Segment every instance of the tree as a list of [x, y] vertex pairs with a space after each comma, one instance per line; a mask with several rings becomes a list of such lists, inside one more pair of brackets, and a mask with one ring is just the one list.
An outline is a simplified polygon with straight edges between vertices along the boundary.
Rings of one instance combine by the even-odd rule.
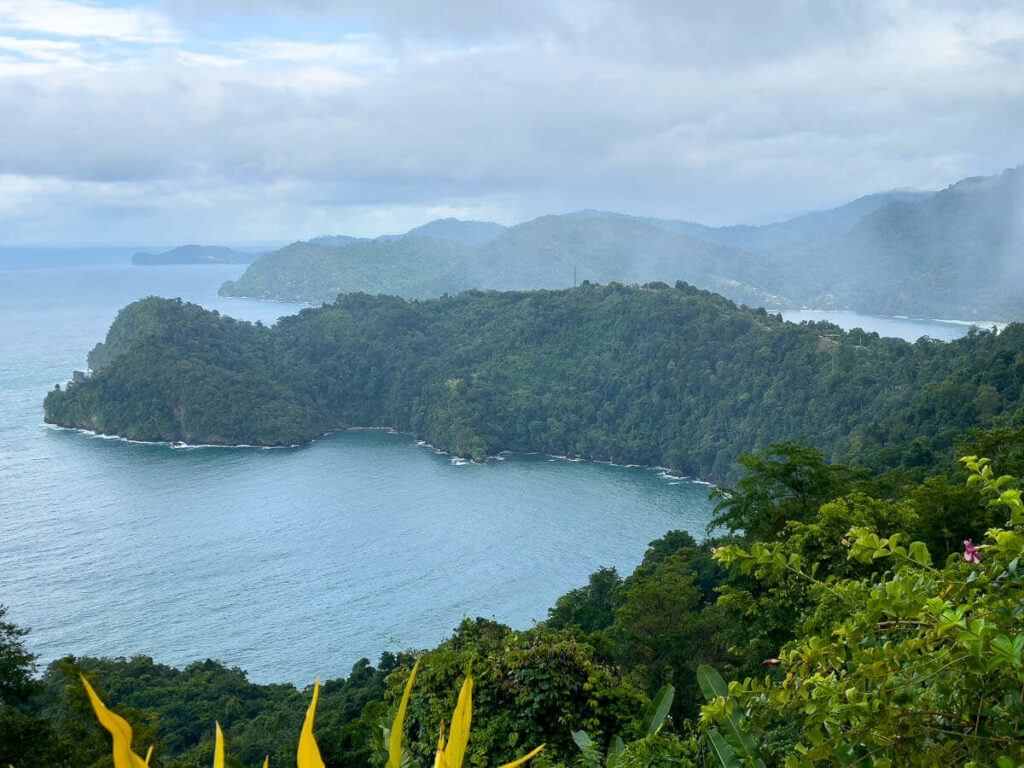
[[738, 460], [747, 471], [747, 475], [737, 483], [736, 488], [717, 487], [712, 490], [710, 497], [718, 500], [714, 516], [708, 526], [709, 531], [724, 525], [731, 532], [744, 532], [748, 538], [761, 541], [772, 541], [781, 533], [788, 521], [808, 521], [822, 504], [846, 493], [853, 488], [856, 482], [866, 477], [866, 473], [841, 465], [826, 464], [821, 452], [815, 448], [790, 442], [772, 444], [764, 450], [741, 454]]
[[807, 768], [818, 765], [903, 766], [966, 765], [1012, 767], [1024, 762], [1024, 667], [1021, 619], [1024, 602], [1024, 503], [1010, 476], [995, 477], [986, 459], [967, 458], [971, 484], [980, 487], [1004, 513], [1005, 526], [989, 530], [985, 542], [964, 541], [964, 552], [950, 557], [942, 567], [934, 565], [926, 545], [898, 532], [886, 538], [868, 527], [852, 527], [842, 542], [849, 550], [849, 559], [873, 569], [867, 578], [822, 579], [808, 561], [776, 544], [756, 544], [747, 551], [730, 545], [715, 554], [724, 564], [768, 580], [790, 575], [807, 582], [816, 599], [811, 631], [793, 640], [771, 662], [780, 666], [780, 678], [751, 678], [731, 685], [702, 711], [706, 724], [737, 712], [746, 719], [748, 728], [762, 741], [778, 728], [796, 729], [796, 738], [774, 755], [789, 768]]
[[23, 639], [29, 630], [3, 620], [8, 610], [6, 606], [0, 605], [0, 765], [57, 765], [56, 752], [51, 730], [46, 721], [37, 716], [35, 697], [41, 686], [33, 677], [35, 670], [35, 655], [26, 650]]
[[35, 656], [25, 649], [23, 639], [28, 634], [29, 630], [4, 621], [8, 608], [0, 604], [0, 705], [12, 705], [23, 702], [34, 692], [33, 677], [35, 670]]
[[548, 626], [555, 629], [565, 628], [571, 625], [575, 625], [588, 634], [601, 630], [611, 625], [614, 619], [613, 612], [613, 593], [622, 582], [615, 568], [601, 568], [590, 575], [588, 586], [573, 590], [558, 598], [554, 607], [549, 610]]

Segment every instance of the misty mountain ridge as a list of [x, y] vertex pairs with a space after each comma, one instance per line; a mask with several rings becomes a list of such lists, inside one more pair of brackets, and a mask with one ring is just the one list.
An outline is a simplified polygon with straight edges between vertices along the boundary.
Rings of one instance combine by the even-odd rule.
[[893, 202], [865, 216], [850, 231], [805, 241], [787, 250], [784, 266], [788, 283], [810, 304], [850, 308], [881, 314], [992, 320], [1011, 320], [1024, 318], [1024, 304], [1019, 300], [1024, 287], [1024, 166], [992, 176], [967, 178], [925, 199]]
[[445, 218], [435, 220], [414, 228], [403, 234], [381, 235], [375, 238], [367, 238], [344, 235], [326, 235], [313, 238], [307, 242], [319, 245], [331, 246], [338, 245], [345, 245], [358, 242], [385, 242], [397, 240], [407, 236], [430, 237], [470, 245], [482, 244], [493, 240], [509, 228], [504, 225], [493, 222]]
[[621, 217], [643, 222], [666, 230], [757, 252], [774, 249], [813, 236], [831, 232], [849, 231], [865, 216], [894, 202], [909, 202], [926, 199], [937, 194], [933, 191], [894, 190], [866, 195], [835, 208], [811, 212], [783, 221], [761, 225], [748, 225], [744, 224], [713, 227], [687, 220], [673, 220], [636, 216], [590, 209], [565, 214], [573, 218]]
[[[292, 245], [255, 261], [238, 281], [225, 283], [221, 294], [317, 303], [333, 301], [336, 294], [357, 291], [425, 298], [471, 289], [505, 290], [565, 287], [583, 281], [636, 283], [683, 280], [744, 303], [774, 309], [806, 307], [934, 318], [1012, 320], [1024, 317], [1018, 297], [1024, 287], [1022, 239], [1024, 169], [1018, 167], [995, 176], [967, 178], [939, 192], [895, 190], [864, 196], [838, 207], [771, 224], [712, 227], [689, 221], [651, 218], [591, 210], [545, 216], [510, 227], [492, 223], [441, 219], [400, 235], [367, 240], [335, 235]], [[980, 283], [966, 278], [981, 269], [993, 278]]]
[[[473, 245], [411, 233], [395, 239], [347, 242], [329, 246], [320, 242], [296, 243], [267, 255], [249, 267], [237, 281], [228, 281], [221, 289], [222, 295], [319, 303], [331, 301], [341, 292], [392, 293], [408, 298], [428, 298], [471, 289], [556, 289], [584, 281], [639, 283], [655, 281], [668, 275], [707, 287], [744, 303], [783, 306], [783, 302], [771, 294], [777, 284], [761, 257], [748, 252], [680, 234], [636, 220], [617, 216], [581, 218], [551, 215], [509, 227], [491, 241]], [[744, 274], [756, 287], [734, 278]]]

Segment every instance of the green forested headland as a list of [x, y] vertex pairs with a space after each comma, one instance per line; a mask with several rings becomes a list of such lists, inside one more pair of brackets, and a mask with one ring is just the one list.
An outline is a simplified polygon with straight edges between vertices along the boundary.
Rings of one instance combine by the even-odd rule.
[[260, 254], [243, 252], [221, 246], [185, 245], [157, 254], [138, 252], [132, 256], [132, 264], [139, 265], [198, 264], [249, 264], [256, 260]]
[[91, 356], [92, 378], [52, 391], [45, 400], [46, 421], [135, 439], [204, 443], [286, 445], [305, 442], [331, 430], [360, 426], [387, 426], [410, 431], [443, 449], [478, 460], [503, 450], [544, 452], [668, 467], [690, 475], [730, 479], [738, 454], [782, 440], [805, 439], [833, 458], [925, 469], [953, 460], [953, 438], [977, 427], [1019, 427], [1024, 376], [1024, 327], [1011, 326], [999, 335], [974, 332], [952, 344], [923, 339], [914, 344], [823, 323], [796, 325], [690, 286], [654, 283], [643, 286], [585, 284], [569, 291], [471, 292], [425, 301], [353, 294], [266, 327], [233, 320], [177, 300], [149, 298], [124, 308]]

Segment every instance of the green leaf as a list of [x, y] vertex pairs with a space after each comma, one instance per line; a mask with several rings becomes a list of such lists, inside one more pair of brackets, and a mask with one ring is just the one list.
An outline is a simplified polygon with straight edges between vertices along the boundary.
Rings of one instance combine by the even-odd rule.
[[713, 668], [707, 665], [699, 665], [697, 672], [697, 676], [699, 685], [706, 699], [710, 702], [719, 697], [728, 698], [728, 687], [726, 683], [719, 673]]
[[572, 731], [571, 734], [572, 739], [581, 750], [585, 750], [593, 745], [593, 742], [585, 731], [581, 730], [576, 731]]
[[[754, 761], [757, 766], [764, 766], [763, 762], [757, 756], [756, 744], [751, 736], [741, 729], [739, 713], [734, 712], [725, 718], [721, 718], [717, 721], [719, 726], [724, 729], [727, 742], [744, 760]], [[707, 665], [699, 665], [697, 672], [698, 682], [706, 698], [711, 701], [719, 697], [728, 699], [728, 685], [717, 671]]]
[[584, 764], [590, 768], [598, 768], [600, 765], [600, 755], [596, 744], [590, 738], [586, 732], [581, 730], [571, 732], [571, 737], [581, 751]]
[[910, 545], [908, 555], [911, 560], [923, 566], [931, 566], [932, 562], [931, 557], [926, 545], [923, 542], [915, 541]]
[[669, 713], [674, 697], [674, 687], [669, 684], [662, 687], [657, 694], [646, 712], [641, 729], [645, 736], [654, 735], [661, 729]]
[[733, 750], [722, 736], [716, 731], [712, 729], [707, 732], [707, 738], [709, 750], [724, 768], [740, 768], [740, 764]]
[[611, 757], [619, 755], [625, 751], [625, 745], [622, 739], [619, 735], [615, 735], [612, 739], [608, 749], [609, 761], [609, 765], [611, 762]]

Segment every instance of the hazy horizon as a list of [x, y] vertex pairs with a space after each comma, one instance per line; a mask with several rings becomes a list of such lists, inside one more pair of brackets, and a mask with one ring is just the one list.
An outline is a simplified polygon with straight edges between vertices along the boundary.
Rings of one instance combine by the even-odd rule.
[[[19, 250], [40, 252], [108, 249], [112, 250], [155, 253], [189, 245], [210, 246], [224, 246], [244, 251], [259, 251], [263, 249], [276, 249], [291, 242], [306, 241], [321, 237], [345, 235], [369, 238], [403, 235], [412, 230], [436, 221], [453, 218], [462, 221], [474, 221], [457, 217], [436, 217], [432, 219], [415, 222], [403, 231], [385, 231], [356, 234], [344, 231], [322, 232], [302, 238], [288, 238], [277, 240], [257, 240], [196, 242], [188, 240], [170, 241], [154, 245], [134, 242], [110, 242], [81, 243], [73, 242], [58, 244], [34, 243], [0, 243], [0, 251], [15, 251]], [[841, 206], [854, 200], [845, 200], [833, 206], [824, 206], [766, 218], [761, 221], [739, 221], [707, 226], [761, 226], [784, 222], [806, 215]], [[660, 218], [641, 212], [614, 211], [605, 209], [582, 208], [569, 211], [543, 213], [529, 219], [518, 221], [489, 222], [511, 227], [547, 216], [564, 216], [592, 211], [600, 214], [619, 215], [640, 218]], [[903, 188], [870, 192], [867, 196], [892, 192], [931, 192], [936, 190], [914, 190]], [[681, 217], [674, 219], [700, 224], [706, 223]]]

